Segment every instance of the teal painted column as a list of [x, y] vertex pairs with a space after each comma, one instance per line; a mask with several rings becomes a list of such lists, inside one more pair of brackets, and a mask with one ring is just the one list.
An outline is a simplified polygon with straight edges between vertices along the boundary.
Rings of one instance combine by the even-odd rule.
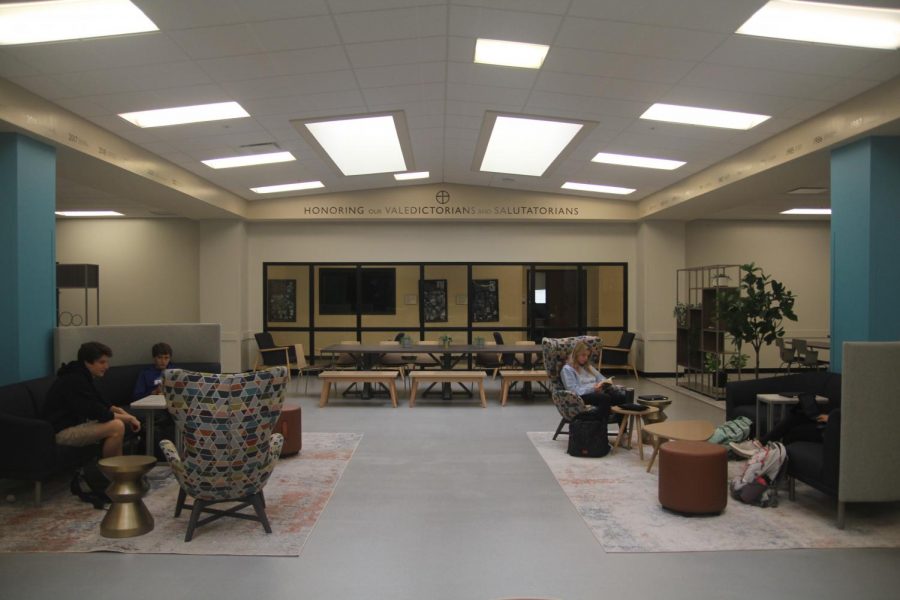
[[56, 323], [55, 254], [55, 207], [56, 153], [54, 148], [19, 134], [0, 132], [0, 280], [3, 286], [0, 301], [0, 385], [52, 374], [52, 333]]
[[842, 362], [842, 342], [847, 341], [873, 341], [900, 340], [900, 245], [900, 137], [873, 137], [863, 139], [833, 151], [831, 158], [831, 302], [831, 369], [840, 373]]

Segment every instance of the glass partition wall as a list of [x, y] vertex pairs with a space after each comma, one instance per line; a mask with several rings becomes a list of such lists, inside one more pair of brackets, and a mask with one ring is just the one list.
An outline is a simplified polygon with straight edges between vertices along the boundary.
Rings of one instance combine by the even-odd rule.
[[584, 334], [600, 336], [608, 344], [615, 344], [628, 326], [627, 303], [627, 263], [560, 264], [556, 263], [357, 263], [263, 263], [264, 324], [277, 344], [302, 344], [306, 354], [319, 356], [328, 345], [349, 341], [371, 344], [394, 339], [404, 333], [414, 340], [438, 340], [448, 335], [454, 343], [472, 343], [479, 337], [492, 342], [496, 331], [505, 343]]

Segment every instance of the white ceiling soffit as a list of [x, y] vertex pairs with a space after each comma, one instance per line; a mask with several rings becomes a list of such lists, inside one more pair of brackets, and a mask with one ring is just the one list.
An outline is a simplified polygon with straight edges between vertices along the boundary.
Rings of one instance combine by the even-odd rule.
[[[640, 203], [644, 215], [667, 214], [672, 206], [647, 209], [662, 197], [698, 198], [678, 191], [695, 176], [900, 75], [900, 52], [825, 45], [737, 35], [735, 31], [766, 2], [709, 0], [624, 2], [617, 0], [523, 2], [426, 0], [404, 1], [323, 0], [315, 3], [280, 0], [133, 0], [161, 30], [142, 34], [0, 48], [0, 76], [63, 110], [21, 107], [21, 121], [0, 123], [0, 128], [26, 131], [58, 144], [85, 151], [79, 140], [70, 141], [56, 120], [67, 111], [66, 124], [78, 117], [117, 141], [134, 160], [120, 165], [199, 204], [196, 208], [175, 207], [186, 215], [213, 213], [242, 217], [249, 203], [278, 201], [258, 199], [249, 188], [288, 182], [322, 180], [329, 195], [398, 187], [390, 173], [346, 177], [334, 169], [290, 123], [299, 120], [400, 111], [405, 115], [414, 168], [429, 171], [434, 182], [595, 199], [595, 194], [559, 190], [565, 180], [637, 189], [620, 203]], [[540, 178], [472, 171], [481, 125], [487, 112], [536, 115], [596, 123], [596, 127]], [[771, 119], [747, 131], [738, 132], [640, 120], [640, 115], [655, 102], [773, 115]], [[240, 102], [251, 118], [142, 130], [117, 117], [124, 112], [225, 101]], [[474, 64], [475, 41], [480, 37], [550, 45], [540, 70]], [[263, 143], [294, 154], [296, 162], [214, 171], [200, 161], [252, 152]], [[687, 162], [682, 168], [667, 172], [590, 162], [598, 152], [664, 157]], [[85, 196], [63, 185], [58, 203], [76, 202]], [[896, 0], [841, 0], [845, 3], [896, 7]], [[758, 214], [754, 200], [746, 201], [747, 214]], [[152, 198], [138, 202], [150, 215]]]

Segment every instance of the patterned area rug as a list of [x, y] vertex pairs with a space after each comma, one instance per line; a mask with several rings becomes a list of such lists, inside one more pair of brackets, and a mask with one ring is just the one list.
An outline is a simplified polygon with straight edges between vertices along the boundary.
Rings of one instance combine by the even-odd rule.
[[267, 535], [259, 523], [233, 518], [223, 518], [198, 528], [191, 542], [183, 542], [190, 511], [183, 511], [179, 519], [173, 517], [179, 486], [167, 466], [157, 466], [148, 475], [152, 487], [144, 501], [156, 521], [154, 530], [142, 536], [123, 539], [108, 539], [100, 536], [100, 522], [106, 513], [80, 501], [62, 483], [52, 486], [41, 508], [25, 502], [0, 506], [0, 552], [82, 552], [105, 551], [129, 553], [171, 553], [178, 554], [298, 556], [363, 436], [358, 433], [303, 433], [303, 449], [299, 455], [279, 460], [265, 490], [267, 513], [273, 532]]
[[[528, 436], [587, 525], [607, 552], [667, 552], [815, 548], [900, 547], [900, 503], [850, 505], [847, 512], [846, 529], [840, 531], [835, 525], [836, 505], [834, 500], [801, 483], [796, 486], [796, 502], [789, 501], [786, 489], [779, 491], [779, 506], [772, 508], [762, 508], [746, 505], [730, 498], [722, 515], [687, 517], [664, 510], [658, 503], [658, 463], [650, 474], [646, 472], [649, 447], [645, 447], [645, 461], [641, 463], [636, 446], [633, 450], [618, 449], [606, 457], [597, 459], [576, 458], [566, 454], [567, 438], [563, 436], [553, 442], [551, 432], [529, 432]], [[729, 476], [740, 475], [744, 462], [730, 461]]]

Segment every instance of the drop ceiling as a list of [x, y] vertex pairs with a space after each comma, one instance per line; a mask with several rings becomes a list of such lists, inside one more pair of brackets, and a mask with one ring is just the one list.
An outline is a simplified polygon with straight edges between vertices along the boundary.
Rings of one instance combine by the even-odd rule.
[[[562, 182], [575, 181], [634, 188], [638, 191], [619, 202], [637, 202], [900, 75], [900, 53], [739, 36], [733, 32], [763, 4], [764, 0], [467, 0], [463, 1], [393, 0], [133, 0], [161, 28], [159, 32], [109, 38], [0, 48], [0, 76], [249, 202], [266, 202], [249, 187], [320, 179], [329, 193], [441, 182], [587, 197], [614, 197], [560, 190]], [[399, 110], [406, 114], [414, 160], [408, 170], [429, 170], [431, 178], [399, 185], [390, 173], [346, 177], [324, 160], [290, 124], [293, 120]], [[598, 125], [550, 171], [541, 177], [483, 173], [472, 168], [483, 117], [489, 111], [594, 121]], [[671, 217], [774, 218], [795, 199], [784, 194], [791, 187], [828, 185], [827, 153], [822, 152], [791, 167], [789, 162], [758, 190], [750, 180], [718, 190], [722, 204], [702, 200], [672, 213]], [[193, 216], [173, 201], [161, 206], [127, 197], [120, 188], [106, 189], [102, 180], [88, 181], [62, 166], [57, 202], [60, 208], [120, 208], [130, 216]], [[642, 121], [639, 116], [656, 101], [773, 115], [769, 120], [747, 132]], [[117, 116], [119, 112], [237, 100], [252, 118], [141, 130]], [[543, 67], [538, 71], [473, 63], [475, 40], [482, 37], [550, 45]], [[200, 161], [261, 151], [288, 150], [298, 158], [295, 162], [215, 171]], [[591, 163], [597, 151], [683, 160], [688, 164], [671, 172]], [[899, 1], [842, 2], [898, 8]], [[803, 200], [827, 207], [828, 193]]]

